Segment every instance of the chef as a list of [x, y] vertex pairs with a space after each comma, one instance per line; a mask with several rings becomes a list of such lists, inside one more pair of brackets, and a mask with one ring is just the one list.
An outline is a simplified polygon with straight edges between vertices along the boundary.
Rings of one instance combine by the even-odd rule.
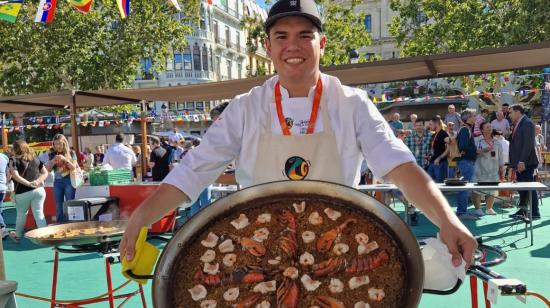
[[469, 264], [477, 244], [466, 227], [460, 222], [435, 184], [425, 172], [416, 165], [414, 156], [403, 143], [394, 136], [391, 129], [364, 91], [342, 85], [339, 79], [320, 73], [319, 62], [327, 42], [318, 10], [314, 0], [280, 0], [271, 7], [265, 25], [266, 37], [265, 46], [278, 74], [247, 93], [235, 97], [205, 135], [201, 145], [184, 157], [182, 161], [165, 179], [156, 192], [149, 196], [132, 214], [120, 245], [120, 254], [130, 260], [134, 257], [136, 240], [141, 228], [157, 221], [169, 211], [185, 203], [189, 204], [223, 172], [228, 163], [236, 161], [236, 178], [243, 187], [279, 180], [323, 180], [351, 186], [359, 182], [361, 161], [366, 158], [375, 177], [388, 179], [397, 185], [409, 201], [421, 209], [430, 220], [439, 227], [441, 240], [447, 245], [455, 266], [459, 266], [463, 259]]

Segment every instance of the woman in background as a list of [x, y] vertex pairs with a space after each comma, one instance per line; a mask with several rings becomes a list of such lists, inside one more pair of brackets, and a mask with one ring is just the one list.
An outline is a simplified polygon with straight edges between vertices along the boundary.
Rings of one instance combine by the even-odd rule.
[[49, 171], [54, 170], [54, 184], [53, 188], [56, 205], [56, 222], [61, 224], [64, 220], [63, 209], [63, 202], [69, 200], [74, 200], [76, 191], [71, 183], [70, 176], [70, 172], [78, 166], [76, 154], [72, 151], [71, 151], [67, 140], [64, 135], [58, 134], [53, 137], [54, 152], [50, 156], [50, 160], [46, 167]]
[[11, 176], [15, 184], [15, 200], [17, 215], [15, 232], [11, 231], [10, 236], [14, 241], [18, 242], [23, 235], [27, 210], [31, 207], [36, 224], [38, 228], [45, 227], [46, 222], [43, 210], [46, 193], [43, 184], [48, 174], [42, 162], [35, 156], [33, 151], [24, 140], [18, 140], [13, 143], [14, 155], [11, 161], [10, 170]]

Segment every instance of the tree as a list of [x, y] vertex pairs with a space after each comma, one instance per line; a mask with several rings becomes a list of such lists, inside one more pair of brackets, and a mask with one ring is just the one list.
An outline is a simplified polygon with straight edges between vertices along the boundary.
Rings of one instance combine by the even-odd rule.
[[0, 95], [16, 95], [64, 90], [83, 90], [116, 89], [130, 86], [141, 68], [140, 61], [150, 59], [154, 70], [160, 71], [164, 69], [167, 58], [172, 56], [171, 49], [181, 50], [186, 44], [186, 37], [192, 30], [189, 24], [197, 21], [199, 12], [199, 0], [183, 0], [184, 20], [180, 21], [173, 18], [172, 14], [177, 12], [166, 1], [134, 0], [131, 4], [131, 12], [129, 18], [121, 19], [115, 0], [95, 1], [90, 13], [84, 15], [71, 8], [66, 1], [58, 2], [54, 21], [50, 24], [33, 23], [37, 4], [29, 1], [25, 2], [15, 24], [0, 22], [0, 36], [2, 40], [0, 47]]
[[[391, 9], [399, 14], [391, 22], [390, 32], [397, 40], [399, 46], [405, 56], [415, 56], [464, 51], [493, 47], [503, 47], [513, 45], [540, 42], [550, 39], [549, 7], [547, 1], [517, 0], [488, 0], [484, 1], [476, 0], [420, 0], [416, 1], [400, 0], [391, 0]], [[481, 87], [490, 91], [498, 91], [502, 83], [501, 74], [489, 74], [481, 76], [475, 76], [459, 78], [463, 87], [470, 91]], [[526, 81], [530, 84], [537, 85], [542, 81], [539, 76]], [[498, 97], [493, 100], [500, 101]]]
[[[342, 5], [330, 0], [316, 0], [324, 20], [324, 33], [327, 37], [327, 44], [325, 47], [324, 54], [321, 59], [321, 65], [325, 66], [337, 64], [346, 64], [350, 63], [350, 54], [353, 50], [357, 50], [370, 44], [371, 40], [370, 34], [366, 31], [364, 23], [365, 13], [356, 13], [355, 8], [363, 1], [357, 0], [348, 1], [350, 5]], [[242, 27], [248, 32], [247, 45], [251, 51], [255, 51], [257, 44], [263, 44], [266, 35], [263, 29], [263, 23], [259, 18], [251, 17], [242, 23]], [[360, 54], [359, 61], [363, 62], [367, 61], [363, 54]], [[265, 1], [269, 4], [272, 1]]]

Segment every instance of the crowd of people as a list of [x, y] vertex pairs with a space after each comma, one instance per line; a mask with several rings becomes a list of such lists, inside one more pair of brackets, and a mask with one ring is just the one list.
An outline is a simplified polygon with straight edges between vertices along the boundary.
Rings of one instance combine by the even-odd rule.
[[[175, 126], [168, 138], [152, 137], [146, 147], [148, 162], [146, 168], [142, 169], [142, 155], [140, 146], [125, 144], [125, 135], [119, 132], [115, 137], [115, 143], [109, 146], [97, 145], [94, 153], [90, 147], [85, 148], [83, 152], [78, 153], [71, 148], [68, 141], [64, 135], [60, 134], [55, 135], [52, 141], [53, 147], [37, 156], [30, 146], [23, 140], [16, 140], [9, 148], [8, 154], [0, 153], [0, 230], [3, 238], [9, 237], [17, 243], [23, 235], [27, 210], [31, 208], [37, 227], [43, 227], [47, 225], [44, 213], [44, 204], [46, 197], [45, 183], [52, 183], [56, 209], [55, 223], [61, 223], [65, 222], [63, 202], [75, 199], [76, 190], [71, 183], [70, 172], [78, 168], [88, 172], [97, 167], [112, 169], [126, 168], [133, 170], [134, 178], [139, 180], [143, 179], [159, 182], [163, 180], [172, 168], [180, 162], [187, 153], [200, 144], [200, 139], [186, 140]], [[1, 211], [2, 203], [8, 193], [12, 193], [11, 200], [15, 203], [16, 211], [16, 222], [15, 231], [8, 232]], [[210, 203], [210, 193], [206, 188], [198, 200], [189, 210], [191, 216]], [[211, 115], [214, 121], [228, 104], [224, 103], [211, 110]]]
[[[544, 137], [540, 125], [536, 125], [526, 116], [524, 108], [520, 105], [503, 104], [502, 109], [491, 113], [486, 109], [479, 110], [467, 109], [457, 112], [454, 105], [449, 105], [447, 114], [443, 117], [437, 115], [427, 121], [419, 120], [416, 114], [410, 114], [410, 122], [403, 124], [398, 113], [393, 114], [389, 123], [396, 136], [402, 140], [412, 152], [418, 165], [424, 169], [436, 183], [442, 183], [448, 178], [460, 179], [470, 182], [496, 183], [502, 181], [532, 182], [544, 160], [543, 153], [546, 149]], [[485, 215], [495, 215], [494, 205], [496, 192], [484, 193], [486, 210], [481, 209], [481, 193], [474, 193], [470, 196], [474, 206], [474, 211], [468, 212], [470, 192], [464, 191], [457, 194], [457, 216], [463, 220], [474, 220]], [[511, 216], [515, 218], [526, 216], [527, 200], [527, 192], [520, 192], [520, 210]], [[532, 219], [540, 218], [537, 196], [534, 192], [532, 198]], [[412, 218], [413, 223], [417, 223], [417, 217], [415, 213]], [[511, 207], [508, 203], [503, 203], [502, 207]]]

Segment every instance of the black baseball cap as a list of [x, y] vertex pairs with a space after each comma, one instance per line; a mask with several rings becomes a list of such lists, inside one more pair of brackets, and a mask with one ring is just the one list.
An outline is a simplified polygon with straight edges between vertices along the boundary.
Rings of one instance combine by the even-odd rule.
[[314, 0], [279, 0], [273, 5], [269, 11], [267, 20], [265, 21], [264, 28], [267, 34], [269, 32], [270, 28], [274, 25], [276, 21], [284, 17], [293, 16], [300, 16], [304, 17], [308, 19], [322, 32], [322, 23], [319, 11], [316, 4]]

